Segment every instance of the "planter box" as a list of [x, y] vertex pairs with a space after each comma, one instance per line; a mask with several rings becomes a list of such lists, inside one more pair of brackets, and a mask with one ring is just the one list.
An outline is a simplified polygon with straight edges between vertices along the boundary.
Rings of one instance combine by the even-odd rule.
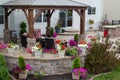
[[21, 71], [23, 72], [19, 73], [19, 79], [26, 79], [28, 75], [28, 71], [27, 70], [25, 71]]
[[59, 57], [62, 58], [64, 58], [65, 54], [65, 50], [61, 50], [57, 53], [59, 53]]
[[40, 58], [42, 54], [42, 52], [40, 51], [36, 51], [35, 53], [35, 57], [38, 58]]
[[72, 71], [72, 79], [74, 79], [79, 80], [80, 76], [78, 76], [74, 73]]

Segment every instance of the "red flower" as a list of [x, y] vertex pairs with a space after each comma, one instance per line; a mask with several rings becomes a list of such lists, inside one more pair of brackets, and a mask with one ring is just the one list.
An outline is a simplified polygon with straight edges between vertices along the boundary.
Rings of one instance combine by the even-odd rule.
[[65, 45], [62, 45], [61, 48], [61, 50], [65, 50], [66, 49]]
[[61, 41], [60, 40], [56, 40], [56, 44], [60, 44]]

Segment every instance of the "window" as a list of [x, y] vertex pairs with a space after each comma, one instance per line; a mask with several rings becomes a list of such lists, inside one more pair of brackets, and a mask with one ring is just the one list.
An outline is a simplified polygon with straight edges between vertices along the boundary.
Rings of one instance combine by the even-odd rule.
[[73, 10], [60, 10], [60, 14], [59, 12], [60, 17], [61, 27], [71, 27], [72, 25], [72, 20]]
[[3, 14], [3, 9], [0, 5], [0, 24], [3, 24], [4, 23]]
[[96, 14], [96, 7], [89, 7], [88, 10], [88, 15], [92, 15]]
[[[47, 17], [46, 16], [47, 12], [45, 10], [44, 14], [42, 11], [42, 13], [36, 20], [36, 22], [47, 22]], [[38, 10], [36, 10], [36, 13], [38, 13]]]

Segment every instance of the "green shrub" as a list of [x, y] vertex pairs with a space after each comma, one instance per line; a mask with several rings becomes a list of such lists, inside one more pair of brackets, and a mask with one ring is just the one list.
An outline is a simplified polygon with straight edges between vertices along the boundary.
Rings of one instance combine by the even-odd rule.
[[72, 47], [74, 48], [67, 48], [65, 52], [65, 55], [68, 56], [78, 56], [78, 51], [76, 47]]
[[74, 39], [77, 43], [79, 40], [78, 34], [76, 34], [74, 35]]
[[64, 33], [65, 31], [65, 29], [61, 29], [61, 32]]
[[27, 26], [25, 22], [24, 21], [20, 23], [20, 29], [21, 27], [20, 34], [26, 33], [24, 32], [27, 32], [26, 29]]
[[20, 66], [21, 70], [25, 71], [23, 70], [26, 70], [26, 64], [24, 58], [21, 56], [20, 55], [18, 59], [19, 61], [19, 68]]
[[54, 32], [54, 28], [51, 28], [50, 31], [50, 36], [53, 36]]
[[71, 54], [70, 52], [71, 56], [78, 56], [78, 51], [76, 47], [75, 46], [72, 50], [71, 48]]
[[5, 66], [6, 68], [6, 63], [5, 58], [3, 54], [0, 54], [0, 66]]
[[119, 60], [116, 59], [115, 54], [116, 53], [110, 52], [107, 51], [108, 45], [108, 39], [106, 39], [105, 43], [93, 43], [89, 51], [88, 50], [88, 55], [86, 57], [85, 64], [85, 68], [87, 68], [87, 70], [91, 73], [96, 74], [110, 71], [115, 68], [118, 64], [119, 66]]
[[80, 58], [78, 57], [76, 57], [73, 62], [72, 67], [72, 69], [79, 68], [81, 67]]
[[4, 66], [0, 66], [0, 80], [8, 80], [9, 74], [8, 69]]

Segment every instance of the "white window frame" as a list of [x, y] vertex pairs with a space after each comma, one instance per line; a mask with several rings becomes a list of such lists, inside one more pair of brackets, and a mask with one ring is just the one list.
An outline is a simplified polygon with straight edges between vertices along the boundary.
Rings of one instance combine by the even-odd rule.
[[[60, 26], [63, 27], [72, 27], [73, 23], [72, 25], [73, 19], [73, 9], [72, 12], [72, 17], [71, 15], [72, 19], [71, 26], [68, 26], [68, 10], [64, 10], [65, 16], [65, 26]], [[60, 12], [63, 10], [59, 11], [59, 20], [60, 18]]]
[[88, 10], [88, 15], [95, 15], [96, 13], [96, 7], [89, 7]]
[[[47, 17], [44, 17], [44, 15], [46, 15], [46, 12], [42, 12], [41, 15], [38, 17], [35, 22], [47, 22]], [[38, 10], [35, 10], [35, 13], [37, 13]], [[44, 18], [46, 18], [45, 20]], [[40, 20], [40, 19], [42, 19]], [[41, 18], [40, 17], [41, 17]]]

